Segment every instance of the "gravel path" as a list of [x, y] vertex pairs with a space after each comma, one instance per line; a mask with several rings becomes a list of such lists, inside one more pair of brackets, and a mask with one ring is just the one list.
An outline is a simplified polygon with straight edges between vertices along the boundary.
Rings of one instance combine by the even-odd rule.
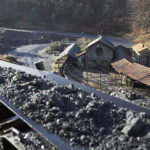
[[54, 67], [53, 69], [51, 65], [54, 63], [54, 62], [56, 58], [57, 57], [52, 54], [48, 54], [43, 52], [44, 49], [50, 46], [50, 44], [34, 44], [36, 45], [31, 45], [21, 46], [5, 54], [9, 54], [17, 57], [18, 62], [22, 65], [30, 67], [35, 68], [34, 63], [37, 62], [41, 61], [42, 60], [44, 64], [45, 70], [49, 71], [53, 71]]
[[73, 85], [66, 86], [62, 86], [54, 85], [38, 77], [36, 77], [11, 69], [6, 69], [0, 68], [0, 95], [4, 96], [12, 104], [18, 108], [22, 113], [26, 115], [31, 119], [38, 123], [42, 124], [47, 130], [61, 136], [64, 139], [74, 145], [79, 144], [88, 147], [95, 150], [98, 149], [102, 150], [107, 149], [128, 150], [126, 149], [139, 150], [150, 150], [150, 118], [147, 114], [141, 113], [137, 113], [130, 111], [126, 109], [119, 108], [111, 103], [105, 102], [102, 98], [98, 99], [94, 94], [88, 94], [78, 89], [75, 90]]

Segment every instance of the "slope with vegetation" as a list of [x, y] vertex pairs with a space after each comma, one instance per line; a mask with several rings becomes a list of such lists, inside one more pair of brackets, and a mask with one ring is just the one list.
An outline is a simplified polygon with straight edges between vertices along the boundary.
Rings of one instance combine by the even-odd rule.
[[[38, 26], [45, 28], [56, 28], [67, 29], [67, 26], [70, 26], [88, 31], [92, 30], [97, 31], [101, 30], [108, 31], [125, 31], [130, 29], [134, 26], [142, 28], [149, 27], [149, 14], [150, 10], [148, 9], [150, 5], [149, 0], [92, 0], [94, 1], [88, 0], [58, 0], [54, 1], [54, 0], [13, 0], [0, 0], [0, 21], [3, 25], [7, 24], [11, 24], [15, 26], [22, 26], [27, 27]], [[61, 25], [58, 25], [60, 23], [61, 21]], [[53, 25], [57, 24], [57, 26]]]
[[139, 31], [144, 31], [144, 34], [149, 32], [150, 22], [150, 1], [148, 0], [91, 0], [48, 0], [0, 0], [0, 26], [9, 27], [22, 28], [48, 30], [67, 31], [78, 32], [82, 32], [97, 33], [99, 32], [103, 34], [109, 33], [110, 34], [121, 34]]

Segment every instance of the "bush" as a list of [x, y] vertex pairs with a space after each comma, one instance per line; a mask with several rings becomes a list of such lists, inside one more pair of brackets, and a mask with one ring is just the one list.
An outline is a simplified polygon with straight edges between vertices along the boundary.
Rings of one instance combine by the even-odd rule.
[[86, 46], [91, 42], [92, 42], [92, 39], [80, 38], [77, 40], [77, 44], [80, 48], [81, 52], [82, 52], [86, 50]]
[[9, 55], [0, 55], [0, 60], [7, 61], [5, 62], [17, 63], [17, 58], [15, 56]]
[[51, 46], [50, 46], [44, 50], [46, 53], [52, 53], [57, 51], [62, 52], [65, 48], [67, 45], [68, 40], [66, 38], [65, 40], [59, 41], [57, 41], [51, 44]]

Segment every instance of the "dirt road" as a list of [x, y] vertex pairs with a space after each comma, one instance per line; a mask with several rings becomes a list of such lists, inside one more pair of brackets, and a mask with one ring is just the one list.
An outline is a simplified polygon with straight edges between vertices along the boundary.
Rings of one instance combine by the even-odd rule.
[[39, 61], [42, 60], [43, 60], [45, 69], [48, 71], [53, 71], [53, 69], [51, 65], [52, 64], [54, 63], [56, 56], [48, 54], [43, 52], [43, 48], [44, 49], [51, 45], [49, 44], [37, 44], [33, 45], [29, 45], [23, 46], [18, 47], [12, 51], [7, 53], [8, 54], [13, 55], [17, 57], [17, 59], [21, 65], [22, 65], [30, 67], [35, 68], [34, 63]]

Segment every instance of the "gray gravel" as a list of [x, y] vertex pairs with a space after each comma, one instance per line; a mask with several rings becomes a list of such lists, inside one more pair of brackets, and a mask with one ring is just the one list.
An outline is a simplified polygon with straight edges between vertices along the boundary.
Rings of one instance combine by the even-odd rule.
[[55, 62], [56, 56], [55, 56], [52, 54], [48, 54], [43, 51], [43, 50], [51, 45], [52, 44], [37, 44], [33, 45], [27, 45], [18, 47], [7, 53], [5, 54], [16, 56], [14, 57], [18, 57], [17, 58], [18, 63], [24, 66], [31, 67], [31, 68], [35, 68], [35, 63], [41, 61], [43, 61], [44, 69], [48, 71], [53, 71], [54, 69], [55, 68], [51, 65]]
[[141, 113], [137, 113], [121, 108], [117, 107], [111, 103], [105, 102], [102, 98], [98, 99], [94, 94], [89, 94], [84, 92], [79, 89], [74, 89], [74, 85], [65, 86], [61, 87], [57, 85], [54, 85], [38, 77], [31, 76], [21, 72], [10, 69], [4, 69], [0, 68], [1, 83], [0, 86], [0, 95], [4, 96], [12, 104], [18, 108], [22, 113], [26, 115], [33, 120], [41, 124], [49, 131], [61, 136], [64, 139], [74, 145], [79, 144], [85, 146], [90, 147], [90, 149], [96, 149], [105, 150], [103, 149], [125, 150], [130, 149], [135, 150], [150, 150], [150, 118], [147, 114]]
[[136, 104], [142, 106], [150, 108], [150, 98], [148, 96], [144, 96], [144, 95], [141, 90], [141, 93], [135, 91], [131, 92], [129, 92], [126, 90], [122, 88], [121, 88], [117, 90], [111, 90], [113, 91], [109, 93], [111, 97], [112, 96], [117, 97], [131, 102]]

